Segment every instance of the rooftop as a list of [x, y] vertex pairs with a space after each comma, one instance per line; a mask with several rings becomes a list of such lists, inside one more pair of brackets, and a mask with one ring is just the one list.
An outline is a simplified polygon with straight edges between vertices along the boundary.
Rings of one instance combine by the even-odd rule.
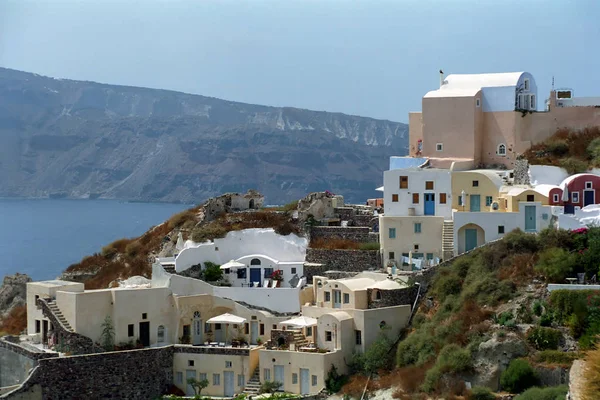
[[496, 73], [474, 74], [452, 74], [447, 76], [444, 80], [444, 84], [438, 89], [429, 92], [423, 97], [428, 98], [453, 97], [471, 97], [476, 95], [482, 88], [495, 87], [505, 87], [516, 86], [519, 79], [524, 72], [512, 72], [508, 73]]

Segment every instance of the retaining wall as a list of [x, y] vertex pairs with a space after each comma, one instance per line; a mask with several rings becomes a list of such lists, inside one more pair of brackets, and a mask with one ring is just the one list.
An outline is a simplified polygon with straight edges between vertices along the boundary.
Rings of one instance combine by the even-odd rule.
[[369, 234], [371, 228], [365, 227], [348, 227], [326, 226], [313, 226], [310, 230], [310, 236], [311, 240], [320, 239], [339, 239], [350, 240], [362, 243], [366, 243], [372, 240], [371, 236]]
[[319, 265], [304, 265], [304, 273], [308, 280], [308, 282], [312, 282], [312, 277], [315, 275], [324, 276], [325, 271], [356, 272], [360, 272], [370, 270], [380, 270], [381, 263], [379, 251], [357, 250], [340, 250], [316, 249], [308, 248], [306, 255], [306, 262], [312, 264], [321, 264]]

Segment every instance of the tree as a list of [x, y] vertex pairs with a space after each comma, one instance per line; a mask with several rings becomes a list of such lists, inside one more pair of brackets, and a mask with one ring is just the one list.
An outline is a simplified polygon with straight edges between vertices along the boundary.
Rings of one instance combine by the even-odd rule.
[[564, 250], [564, 249], [553, 247], [555, 248], [549, 248], [545, 250], [540, 254], [538, 263], [535, 267], [536, 271], [541, 273], [551, 282], [563, 282], [567, 276], [573, 272], [577, 260], [575, 255]]
[[203, 276], [205, 281], [210, 282], [215, 282], [221, 279], [223, 274], [223, 272], [220, 268], [220, 266], [214, 263], [210, 262], [206, 262], [204, 263], [205, 269], [201, 272], [203, 272]]
[[193, 389], [196, 397], [202, 396], [201, 395], [202, 390], [206, 388], [209, 384], [209, 382], [207, 379], [197, 380], [194, 378], [188, 378], [187, 380], [187, 384], [191, 386]]
[[107, 315], [102, 324], [101, 343], [102, 347], [107, 351], [111, 351], [114, 350], [115, 332], [111, 317]]
[[537, 377], [534, 370], [527, 361], [520, 359], [513, 359], [506, 370], [501, 374], [501, 384], [502, 388], [512, 393], [520, 393], [533, 386], [537, 383]]

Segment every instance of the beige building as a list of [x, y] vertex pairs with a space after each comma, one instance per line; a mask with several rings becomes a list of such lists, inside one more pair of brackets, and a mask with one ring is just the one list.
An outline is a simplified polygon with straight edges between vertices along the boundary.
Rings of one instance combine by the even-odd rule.
[[534, 77], [525, 71], [516, 73], [454, 74], [440, 78], [440, 87], [427, 93], [422, 99], [422, 111], [409, 113], [410, 157], [429, 157], [436, 166], [449, 168], [453, 161], [472, 161], [473, 165], [503, 165], [511, 169], [517, 156], [521, 154], [533, 144], [542, 141], [550, 136], [559, 128], [579, 129], [600, 124], [600, 98], [575, 98], [571, 89], [553, 90], [545, 106], [540, 104]]

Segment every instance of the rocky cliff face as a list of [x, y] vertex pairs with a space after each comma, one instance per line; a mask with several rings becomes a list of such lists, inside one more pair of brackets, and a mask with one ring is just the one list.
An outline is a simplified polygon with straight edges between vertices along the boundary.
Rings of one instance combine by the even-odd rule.
[[0, 286], [0, 321], [12, 311], [15, 307], [25, 305], [26, 303], [26, 283], [31, 282], [31, 278], [25, 274], [20, 274], [18, 273], [14, 275], [8, 275], [4, 277], [2, 286]]
[[282, 203], [314, 191], [329, 190], [342, 193], [350, 201], [360, 201], [378, 195], [374, 190], [381, 182], [388, 156], [406, 154], [408, 137], [406, 124], [334, 113], [251, 105], [168, 91], [56, 79], [0, 68], [0, 196], [35, 197], [55, 196], [112, 198], [133, 200], [199, 202], [218, 193], [254, 188], [265, 194], [267, 203]]

